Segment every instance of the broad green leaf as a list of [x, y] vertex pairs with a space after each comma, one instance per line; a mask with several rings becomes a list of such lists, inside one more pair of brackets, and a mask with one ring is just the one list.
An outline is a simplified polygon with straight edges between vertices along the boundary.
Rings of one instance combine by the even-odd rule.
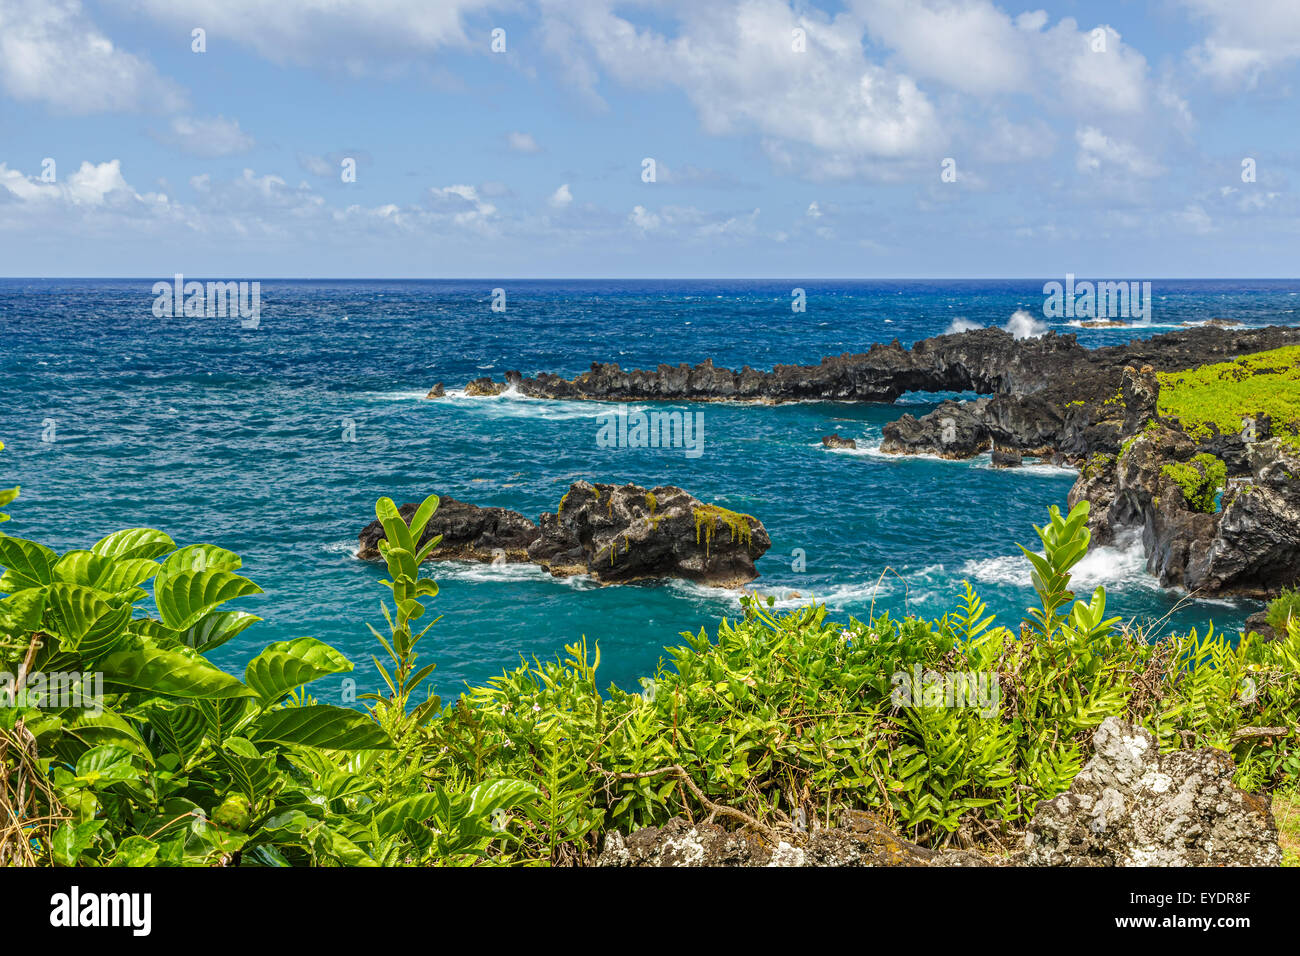
[[53, 580], [53, 567], [57, 560], [55, 552], [35, 542], [0, 534], [0, 566], [7, 570], [0, 582], [0, 590], [11, 593], [27, 588], [50, 584]]
[[139, 558], [144, 559], [154, 559], [174, 550], [175, 544], [168, 535], [155, 529], [145, 528], [136, 528], [116, 531], [103, 538], [91, 547], [91, 551], [97, 555], [121, 559]]
[[0, 601], [0, 634], [24, 634], [39, 630], [48, 594], [44, 588], [28, 588], [12, 594]]
[[185, 630], [197, 624], [207, 613], [226, 601], [243, 596], [262, 593], [262, 589], [246, 578], [228, 571], [187, 571], [170, 574], [159, 574], [155, 584], [155, 598], [163, 623], [176, 630]]
[[262, 619], [255, 615], [242, 611], [215, 611], [205, 616], [193, 626], [183, 630], [178, 630], [168, 627], [160, 621], [149, 619], [133, 621], [132, 630], [136, 633], [149, 637], [166, 645], [182, 645], [203, 653], [213, 650], [235, 637], [248, 627]]
[[204, 715], [197, 707], [189, 705], [167, 707], [159, 705], [149, 710], [150, 724], [167, 750], [187, 760], [197, 752], [202, 744], [207, 725]]
[[105, 683], [114, 687], [142, 690], [166, 696], [189, 698], [232, 698], [252, 695], [253, 691], [236, 678], [219, 669], [194, 652], [183, 649], [164, 649], [143, 645], [111, 654], [100, 663], [99, 668], [103, 673]]
[[141, 867], [148, 866], [158, 854], [159, 848], [157, 844], [143, 836], [133, 835], [128, 837], [119, 844], [117, 852], [108, 866], [113, 867]]
[[256, 740], [273, 741], [284, 744], [340, 750], [393, 749], [393, 743], [386, 733], [366, 714], [352, 709], [328, 705], [314, 705], [301, 707], [288, 707], [272, 711], [257, 720], [249, 730], [249, 736]]
[[59, 636], [61, 648], [66, 651], [74, 651], [87, 660], [93, 660], [110, 650], [124, 637], [132, 611], [129, 605], [114, 607], [104, 600], [99, 592], [82, 586], [59, 583], [49, 586], [46, 613], [50, 629]]
[[259, 796], [269, 785], [272, 779], [272, 768], [275, 761], [275, 754], [261, 755], [249, 740], [238, 737], [230, 737], [215, 752], [218, 760], [230, 775], [234, 788], [245, 796], [251, 804], [256, 802]]
[[185, 571], [237, 571], [242, 565], [242, 560], [237, 553], [209, 544], [195, 544], [178, 549], [163, 561], [161, 575], [166, 576], [173, 576]]
[[51, 847], [51, 856], [55, 865], [68, 867], [76, 866], [81, 855], [90, 846], [99, 830], [109, 822], [104, 819], [88, 820], [76, 826], [66, 821], [56, 830]]
[[226, 740], [238, 727], [247, 714], [250, 704], [247, 698], [239, 697], [220, 700], [198, 700], [196, 704], [205, 721], [207, 735], [215, 742], [220, 743]]
[[246, 666], [245, 682], [255, 690], [264, 703], [274, 703], [294, 688], [324, 676], [352, 671], [353, 665], [341, 653], [321, 641], [308, 637], [272, 643]]

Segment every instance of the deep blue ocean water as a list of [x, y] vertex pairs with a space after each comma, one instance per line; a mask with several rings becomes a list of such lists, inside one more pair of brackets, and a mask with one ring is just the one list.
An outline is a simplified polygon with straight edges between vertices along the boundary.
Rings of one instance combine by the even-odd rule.
[[[382, 568], [355, 560], [356, 537], [382, 494], [404, 503], [438, 492], [535, 516], [554, 507], [573, 479], [680, 485], [700, 498], [759, 516], [774, 541], [754, 586], [793, 607], [816, 596], [842, 620], [884, 609], [936, 617], [952, 606], [966, 577], [1004, 621], [1017, 621], [1032, 595], [1017, 542], [1032, 543], [1050, 504], [1063, 504], [1074, 476], [1056, 468], [993, 471], [988, 463], [888, 458], [874, 453], [882, 425], [907, 410], [921, 415], [937, 396], [904, 396], [907, 408], [879, 405], [704, 406], [705, 452], [693, 460], [679, 450], [598, 448], [596, 405], [510, 398], [422, 400], [437, 380], [456, 390], [473, 377], [507, 371], [578, 373], [597, 360], [638, 367], [709, 359], [729, 367], [803, 363], [897, 338], [906, 344], [960, 324], [1005, 325], [1022, 308], [1042, 320], [1043, 281], [262, 281], [260, 327], [246, 330], [235, 319], [155, 319], [151, 280], [0, 280], [0, 486], [23, 485], [4, 530], [64, 549], [84, 547], [118, 527], [154, 526], [183, 543], [211, 542], [241, 553], [247, 574], [267, 592], [234, 604], [266, 618], [213, 656], [234, 671], [268, 641], [312, 634], [352, 657], [361, 692], [376, 686], [367, 621], [379, 624]], [[738, 594], [676, 583], [599, 588], [522, 566], [435, 565], [442, 590], [431, 609], [443, 615], [423, 647], [438, 661], [437, 688], [445, 697], [534, 655], [549, 659], [583, 635], [601, 645], [603, 678], [629, 688], [654, 669], [662, 648], [739, 610]], [[1156, 588], [1132, 549], [1102, 549], [1089, 556], [1075, 581], [1108, 586], [1113, 612], [1168, 628], [1237, 627], [1257, 603], [1195, 601]], [[1152, 333], [1187, 322], [1227, 316], [1252, 325], [1295, 324], [1300, 281], [1153, 281]], [[859, 453], [827, 452], [818, 439], [832, 430], [859, 440]], [[1125, 341], [1132, 331], [1075, 330], [1088, 346]], [[807, 312], [790, 310], [794, 286], [807, 290]], [[505, 313], [489, 308], [495, 287], [507, 290]], [[314, 692], [328, 702], [335, 689], [321, 682]]]

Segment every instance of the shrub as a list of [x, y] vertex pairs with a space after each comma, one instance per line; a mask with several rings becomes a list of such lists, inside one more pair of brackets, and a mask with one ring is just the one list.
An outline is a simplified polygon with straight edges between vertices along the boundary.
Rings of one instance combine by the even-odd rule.
[[1293, 589], [1286, 589], [1276, 598], [1269, 602], [1266, 614], [1267, 623], [1278, 634], [1286, 634], [1289, 625], [1294, 621], [1300, 627], [1300, 591]]
[[1217, 509], [1218, 496], [1226, 484], [1227, 469], [1224, 462], [1211, 454], [1203, 453], [1195, 456], [1188, 462], [1166, 464], [1161, 469], [1161, 473], [1170, 478], [1178, 485], [1188, 506], [1194, 511], [1213, 514]]
[[1290, 346], [1239, 357], [1231, 362], [1208, 365], [1181, 372], [1157, 373], [1161, 386], [1157, 408], [1162, 416], [1177, 418], [1186, 432], [1195, 437], [1208, 438], [1216, 430], [1224, 435], [1242, 432], [1244, 419], [1260, 416], [1271, 417], [1274, 435], [1292, 446], [1300, 447], [1300, 346]]
[[[231, 552], [207, 544], [179, 548], [161, 531], [132, 528], [61, 556], [34, 542], [0, 535], [0, 670], [17, 673], [11, 705], [0, 709], [0, 861], [60, 865], [396, 865], [590, 862], [608, 831], [663, 823], [677, 815], [750, 827], [771, 836], [833, 822], [844, 808], [872, 810], [912, 838], [936, 846], [959, 842], [1009, 843], [1041, 801], [1068, 789], [1096, 726], [1111, 714], [1145, 724], [1166, 748], [1211, 745], [1232, 751], [1241, 781], [1261, 788], [1294, 785], [1300, 775], [1294, 735], [1237, 734], [1244, 727], [1294, 727], [1300, 719], [1300, 627], [1269, 643], [1196, 632], [1154, 640], [1107, 617], [1104, 589], [1076, 601], [1069, 574], [1088, 549], [1087, 503], [1037, 529], [1044, 552], [1027, 551], [1039, 602], [1017, 626], [1001, 627], [968, 583], [955, 610], [934, 621], [880, 616], [837, 624], [817, 605], [778, 615], [772, 599], [745, 598], [741, 618], [683, 638], [637, 693], [598, 686], [599, 648], [576, 641], [558, 661], [523, 663], [445, 706], [426, 691], [433, 664], [420, 665], [416, 649], [433, 625], [415, 629], [438, 586], [420, 574], [421, 561], [438, 540], [416, 547], [438, 500], [431, 495], [406, 523], [388, 498], [377, 503], [392, 604], [382, 606], [387, 633], [371, 628], [388, 661], [375, 661], [388, 693], [366, 696], [366, 710], [321, 705], [307, 694], [312, 680], [348, 672], [352, 665], [331, 647], [307, 637], [270, 644], [236, 678], [212, 666], [203, 654], [255, 624], [257, 618], [225, 606], [257, 590]], [[29, 677], [50, 670], [100, 672], [104, 683], [103, 712], [29, 699]]]

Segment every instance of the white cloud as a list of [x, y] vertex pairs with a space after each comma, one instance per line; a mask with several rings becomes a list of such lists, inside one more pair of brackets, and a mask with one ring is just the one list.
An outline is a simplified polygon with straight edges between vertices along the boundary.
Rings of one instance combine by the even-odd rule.
[[1163, 167], [1131, 143], [1114, 139], [1095, 127], [1089, 126], [1076, 130], [1076, 141], [1079, 147], [1076, 164], [1080, 172], [1143, 178], [1151, 178], [1163, 173]]
[[152, 109], [171, 111], [182, 107], [183, 97], [173, 83], [159, 76], [151, 64], [119, 48], [89, 19], [78, 0], [0, 0], [0, 87], [15, 100], [44, 103], [61, 111], [75, 114]]
[[485, 51], [489, 43], [489, 28], [472, 33], [466, 19], [494, 8], [509, 6], [500, 0], [376, 0], [254, 0], [113, 0], [118, 6], [185, 29], [200, 26], [208, 32], [208, 56], [224, 42], [247, 46], [271, 62], [338, 67], [355, 74], [386, 70], [402, 59], [415, 63], [421, 55], [444, 47], [481, 43]]
[[465, 227], [469, 227], [479, 230], [488, 230], [491, 225], [490, 221], [497, 211], [495, 206], [481, 197], [477, 188], [471, 185], [458, 184], [445, 187], [432, 187], [429, 192], [432, 207], [436, 213], [447, 216], [454, 225]]
[[637, 204], [629, 215], [629, 220], [636, 229], [644, 234], [658, 229], [661, 223], [660, 216], [648, 211], [644, 206]]
[[1285, 67], [1300, 57], [1300, 6], [1292, 0], [1181, 0], [1197, 20], [1208, 26], [1208, 37], [1189, 51], [1189, 59], [1202, 74], [1221, 85], [1234, 88], [1253, 88], [1266, 73]]
[[[714, 134], [759, 133], [793, 163], [804, 163], [803, 150], [815, 150], [825, 168], [853, 172], [871, 164], [923, 155], [944, 138], [934, 107], [911, 78], [871, 62], [863, 51], [860, 26], [848, 15], [833, 19], [814, 11], [796, 14], [783, 0], [746, 0], [740, 3], [692, 5], [672, 9], [680, 18], [674, 36], [637, 25], [615, 14], [606, 0], [578, 4], [547, 1], [544, 29], [554, 53], [580, 66], [569, 73], [595, 90], [593, 62], [618, 81], [641, 88], [678, 87], [690, 99], [705, 130]], [[792, 30], [805, 30], [807, 50], [802, 54], [792, 49]]]
[[[988, 0], [858, 0], [852, 5], [872, 34], [891, 50], [914, 76], [936, 80], [963, 93], [983, 97], [999, 94], [1024, 93], [1065, 100], [1074, 109], [1097, 113], [1131, 113], [1143, 109], [1150, 100], [1146, 58], [1123, 42], [1121, 35], [1110, 26], [1083, 28], [1069, 16], [1048, 29], [1049, 16], [1040, 9], [1013, 19]], [[1105, 50], [1096, 50], [1095, 31], [1101, 29]]]
[[560, 185], [549, 198], [550, 205], [556, 208], [564, 208], [571, 204], [573, 199], [568, 183]]
[[205, 158], [214, 158], [242, 153], [251, 150], [254, 145], [254, 138], [242, 130], [237, 120], [227, 119], [223, 116], [200, 118], [181, 116], [172, 119], [168, 132], [157, 137], [175, 146], [189, 155]]
[[543, 150], [530, 133], [511, 131], [506, 138], [511, 151], [527, 154], [538, 154]]
[[977, 94], [1020, 92], [1031, 87], [1031, 75], [1022, 32], [1004, 13], [989, 2], [940, 2], [919, 0], [860, 0], [852, 5], [872, 34], [888, 45], [913, 74], [933, 78], [955, 88]]

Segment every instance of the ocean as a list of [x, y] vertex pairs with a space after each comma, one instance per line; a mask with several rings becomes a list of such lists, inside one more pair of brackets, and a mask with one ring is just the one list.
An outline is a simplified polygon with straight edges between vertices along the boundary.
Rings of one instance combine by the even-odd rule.
[[[896, 339], [905, 344], [955, 328], [1009, 324], [1018, 311], [1094, 347], [1218, 317], [1254, 325], [1295, 324], [1300, 281], [1152, 280], [1152, 324], [1145, 330], [1081, 329], [1043, 319], [1043, 280], [941, 281], [539, 281], [533, 280], [261, 281], [261, 322], [252, 330], [232, 318], [155, 318], [153, 280], [0, 280], [0, 486], [23, 485], [3, 531], [63, 549], [85, 547], [116, 528], [152, 525], [182, 543], [210, 542], [235, 551], [266, 594], [232, 604], [265, 618], [212, 656], [234, 672], [269, 641], [309, 635], [331, 643], [353, 659], [359, 692], [378, 689], [367, 622], [381, 624], [382, 567], [355, 559], [356, 539], [380, 496], [415, 502], [432, 492], [536, 515], [551, 510], [573, 480], [667, 484], [763, 520], [773, 542], [753, 586], [791, 608], [817, 599], [840, 621], [885, 611], [935, 617], [951, 609], [969, 579], [1004, 624], [1017, 622], [1034, 597], [1018, 543], [1038, 544], [1033, 526], [1064, 502], [1074, 474], [1046, 466], [994, 471], [986, 455], [966, 463], [879, 455], [881, 427], [907, 410], [920, 416], [945, 396], [906, 395], [896, 404], [682, 405], [703, 414], [704, 452], [598, 447], [599, 404], [462, 396], [467, 380], [504, 371], [578, 373], [597, 360], [639, 367], [704, 360], [731, 367], [802, 363]], [[444, 699], [533, 657], [552, 659], [581, 637], [601, 645], [601, 680], [632, 688], [655, 668], [665, 646], [739, 612], [739, 595], [678, 581], [599, 588], [581, 579], [556, 580], [534, 567], [437, 564], [430, 568], [442, 587], [425, 620], [441, 615], [422, 647]], [[1141, 553], [1131, 547], [1094, 550], [1075, 575], [1078, 587], [1107, 586], [1112, 612], [1156, 629], [1237, 629], [1258, 602], [1194, 599], [1158, 588], [1144, 572]], [[858, 451], [827, 451], [819, 438], [834, 431], [858, 441]], [[439, 380], [450, 390], [445, 400], [425, 401], [425, 392]], [[321, 681], [312, 691], [326, 703], [341, 687]], [[795, 287], [805, 289], [806, 312], [790, 309]], [[505, 311], [491, 309], [497, 288], [505, 290]]]

